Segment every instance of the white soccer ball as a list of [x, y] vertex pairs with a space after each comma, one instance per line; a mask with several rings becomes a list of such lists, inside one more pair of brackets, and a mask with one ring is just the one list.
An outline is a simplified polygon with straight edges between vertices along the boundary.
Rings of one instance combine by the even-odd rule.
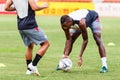
[[61, 59], [59, 63], [59, 68], [60, 68], [64, 71], [69, 71], [72, 67], [72, 61], [68, 58], [63, 58], [65, 59]]

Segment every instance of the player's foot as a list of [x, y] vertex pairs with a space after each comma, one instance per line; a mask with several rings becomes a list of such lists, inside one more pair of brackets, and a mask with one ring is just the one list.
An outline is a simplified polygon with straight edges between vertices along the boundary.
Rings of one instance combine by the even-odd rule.
[[82, 64], [82, 57], [79, 57], [78, 66], [81, 66]]
[[34, 71], [27, 70], [26, 73], [28, 75], [32, 74], [33, 72]]
[[108, 69], [104, 66], [103, 66], [100, 71], [100, 73], [103, 73], [108, 72]]
[[59, 68], [59, 65], [57, 65], [56, 70], [61, 70], [63, 69]]
[[37, 76], [39, 76], [40, 75], [37, 69], [37, 67], [32, 65], [32, 64], [31, 62], [28, 66], [29, 69]]

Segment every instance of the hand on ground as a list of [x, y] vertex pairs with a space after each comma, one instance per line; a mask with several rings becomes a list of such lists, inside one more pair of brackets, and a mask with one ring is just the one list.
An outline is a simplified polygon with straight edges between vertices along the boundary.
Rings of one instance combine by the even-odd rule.
[[79, 57], [78, 64], [78, 66], [81, 66], [82, 64], [82, 57]]

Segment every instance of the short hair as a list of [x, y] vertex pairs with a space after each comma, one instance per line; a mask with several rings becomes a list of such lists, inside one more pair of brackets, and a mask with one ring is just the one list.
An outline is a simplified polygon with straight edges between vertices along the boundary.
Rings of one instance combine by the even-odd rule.
[[67, 21], [71, 19], [70, 18], [68, 15], [63, 15], [63, 17], [62, 15], [60, 19], [61, 23], [62, 24], [63, 24]]

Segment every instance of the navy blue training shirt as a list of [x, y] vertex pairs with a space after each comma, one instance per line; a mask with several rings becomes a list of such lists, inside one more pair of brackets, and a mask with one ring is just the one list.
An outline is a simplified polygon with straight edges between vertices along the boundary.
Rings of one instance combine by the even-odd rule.
[[12, 0], [17, 12], [17, 16], [18, 28], [19, 30], [23, 30], [30, 29], [34, 28], [38, 26], [35, 18], [35, 11], [33, 11], [29, 4], [28, 0]]

